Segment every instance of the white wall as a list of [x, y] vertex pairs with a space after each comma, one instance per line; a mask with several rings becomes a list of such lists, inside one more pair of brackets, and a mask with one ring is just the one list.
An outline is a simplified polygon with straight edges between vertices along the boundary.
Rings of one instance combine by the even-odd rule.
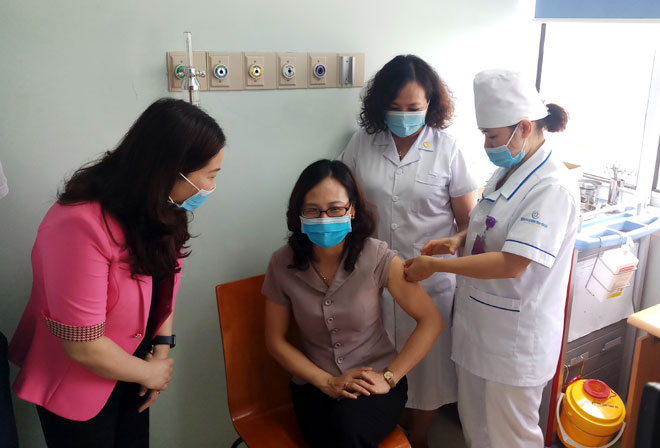
[[[353, 51], [366, 53], [367, 78], [398, 53], [415, 53], [434, 65], [456, 95], [457, 115], [451, 132], [460, 139], [467, 157], [477, 166], [483, 166], [482, 141], [473, 118], [471, 84], [476, 71], [501, 65], [535, 71], [540, 24], [532, 22], [531, 1], [501, 0], [442, 1], [438, 0], [340, 0], [323, 3], [297, 0], [283, 2], [235, 0], [183, 2], [170, 0], [117, 1], [79, 0], [56, 2], [30, 0], [3, 0], [0, 4], [0, 48], [4, 75], [1, 83], [0, 155], [10, 186], [10, 194], [0, 202], [0, 330], [9, 336], [14, 332], [31, 288], [30, 252], [40, 220], [53, 201], [62, 180], [83, 163], [114, 147], [134, 119], [156, 98], [167, 95], [165, 52], [183, 50], [183, 30], [192, 31], [195, 50], [232, 51]], [[173, 352], [176, 362], [174, 379], [152, 411], [152, 444], [159, 447], [200, 446], [228, 446], [235, 437], [227, 409], [223, 364], [213, 285], [264, 272], [270, 253], [282, 244], [285, 236], [285, 206], [290, 190], [301, 169], [317, 158], [337, 156], [356, 127], [360, 89], [244, 92], [202, 92], [201, 106], [216, 118], [228, 136], [228, 149], [216, 192], [195, 215], [191, 230], [200, 236], [192, 241], [193, 256], [186, 261], [175, 322], [179, 344]], [[15, 405], [22, 447], [44, 446], [34, 407], [16, 399]]]

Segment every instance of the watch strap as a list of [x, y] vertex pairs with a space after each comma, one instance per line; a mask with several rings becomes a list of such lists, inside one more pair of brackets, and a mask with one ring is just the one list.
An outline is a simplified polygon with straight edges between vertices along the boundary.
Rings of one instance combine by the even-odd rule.
[[152, 345], [161, 345], [161, 344], [170, 346], [170, 348], [174, 348], [176, 344], [176, 335], [172, 334], [174, 335], [168, 336], [155, 336], [152, 341]]

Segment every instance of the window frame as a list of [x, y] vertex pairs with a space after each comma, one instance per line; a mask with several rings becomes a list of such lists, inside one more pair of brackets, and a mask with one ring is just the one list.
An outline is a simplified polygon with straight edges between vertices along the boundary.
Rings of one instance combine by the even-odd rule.
[[[660, 125], [654, 125], [660, 121], [660, 37], [655, 49], [651, 79], [647, 101], [647, 107], [641, 145], [636, 185], [625, 183], [625, 188], [636, 193], [638, 197], [641, 192], [645, 197], [644, 202], [649, 200], [651, 205], [660, 207], [660, 187], [657, 182], [660, 177]], [[554, 20], [544, 20], [541, 25], [536, 80], [536, 88], [540, 92], [543, 70], [544, 49], [546, 38], [546, 26], [548, 22], [552, 23]], [[596, 174], [585, 172], [584, 177], [609, 183], [610, 179]], [[642, 168], [651, 164], [654, 168], [653, 172], [648, 172]], [[657, 146], [654, 142], [652, 147], [650, 139], [657, 139]], [[655, 156], [654, 164], [652, 161]]]

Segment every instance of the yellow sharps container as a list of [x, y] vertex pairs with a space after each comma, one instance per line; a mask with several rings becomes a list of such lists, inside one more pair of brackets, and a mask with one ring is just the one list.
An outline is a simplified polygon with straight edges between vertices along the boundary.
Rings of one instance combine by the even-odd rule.
[[[621, 399], [608, 385], [601, 381], [593, 379], [580, 379], [569, 384], [563, 397], [560, 415], [558, 419], [558, 435], [563, 444], [570, 448], [597, 447], [608, 447], [615, 443], [623, 432], [625, 413], [625, 407]], [[611, 440], [618, 430], [619, 433], [616, 438]], [[557, 408], [559, 414], [559, 402]]]

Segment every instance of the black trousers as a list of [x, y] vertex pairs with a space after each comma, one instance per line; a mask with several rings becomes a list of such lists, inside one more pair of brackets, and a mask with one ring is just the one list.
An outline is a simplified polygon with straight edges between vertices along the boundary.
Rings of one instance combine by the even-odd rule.
[[104, 407], [95, 417], [87, 421], [74, 421], [59, 416], [37, 405], [37, 409], [48, 448], [86, 448], [90, 447], [99, 448], [147, 448], [149, 444], [149, 409], [138, 414], [138, 408], [146, 398], [138, 396], [140, 385], [135, 383], [118, 382]]
[[294, 408], [303, 437], [312, 448], [336, 447], [349, 448], [375, 448], [396, 426], [407, 400], [407, 381], [405, 377], [389, 393], [380, 395], [360, 396], [356, 399], [346, 399], [336, 400], [328, 396], [311, 384], [299, 385], [290, 383]]
[[7, 339], [1, 331], [0, 333], [0, 448], [17, 448], [18, 444], [17, 431], [13, 409], [11, 395], [9, 385], [9, 367], [7, 359]]

